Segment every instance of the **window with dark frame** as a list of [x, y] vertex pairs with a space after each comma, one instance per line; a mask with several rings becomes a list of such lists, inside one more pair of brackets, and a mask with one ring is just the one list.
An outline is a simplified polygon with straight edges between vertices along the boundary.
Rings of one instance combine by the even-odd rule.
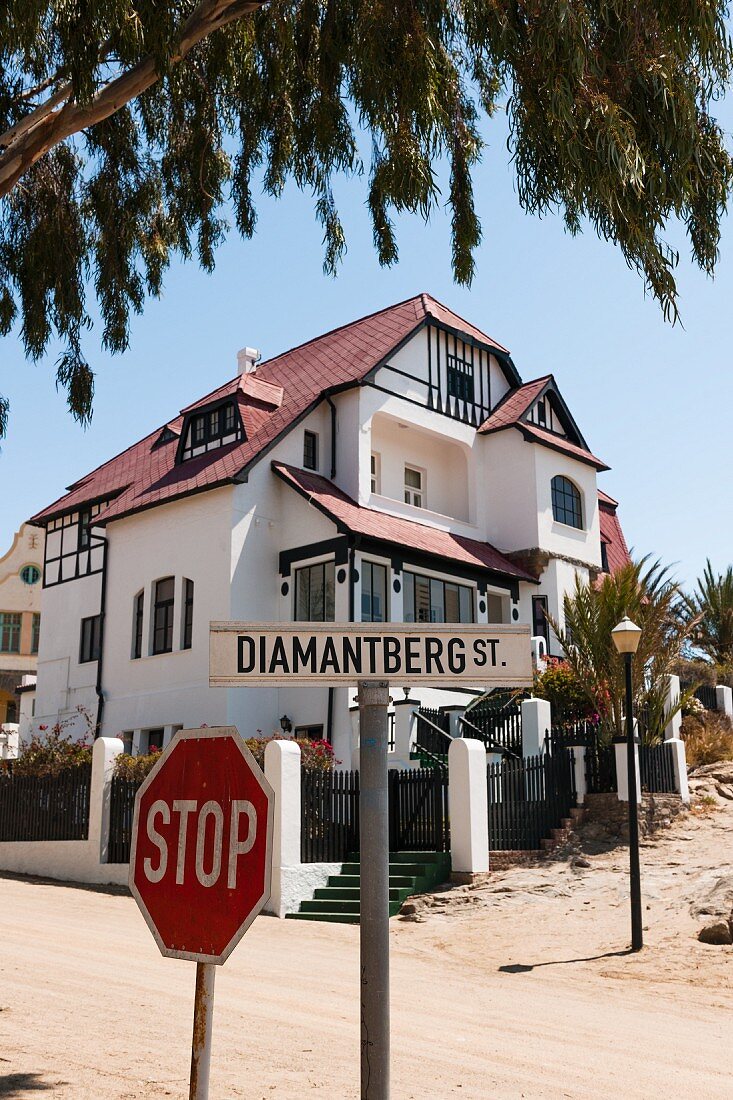
[[303, 725], [295, 727], [293, 735], [295, 739], [307, 739], [315, 741], [324, 740], [324, 728], [323, 724], [314, 724], [310, 725]]
[[448, 395], [470, 403], [474, 403], [474, 371], [471, 363], [460, 357], [449, 353], [447, 357], [447, 389]]
[[239, 416], [234, 402], [230, 401], [214, 408], [191, 413], [184, 429], [184, 442], [181, 454], [182, 461], [233, 442], [241, 442], [245, 437]]
[[133, 659], [138, 659], [142, 657], [143, 653], [143, 629], [144, 607], [144, 590], [142, 590], [135, 596], [133, 610]]
[[387, 570], [386, 566], [370, 561], [362, 561], [361, 570], [361, 618], [363, 622], [387, 622]]
[[295, 573], [295, 621], [334, 621], [335, 613], [335, 570], [333, 560], [297, 569]]
[[92, 516], [90, 508], [86, 508], [79, 511], [78, 516], [78, 549], [81, 550], [87, 549], [90, 545], [91, 539], [91, 524]]
[[541, 399], [537, 404], [536, 408], [537, 414], [537, 423], [542, 426], [546, 426], [546, 408], [544, 399]]
[[318, 437], [317, 433], [305, 429], [304, 434], [303, 464], [306, 469], [317, 470], [318, 466]]
[[154, 728], [147, 731], [147, 749], [148, 753], [154, 750], [162, 751], [164, 738], [164, 728]]
[[553, 517], [556, 521], [579, 529], [583, 528], [581, 495], [579, 489], [567, 478], [561, 475], [557, 475], [552, 479], [551, 488]]
[[0, 612], [0, 653], [15, 654], [20, 653], [21, 620], [21, 614], [12, 612]]
[[601, 565], [603, 573], [610, 573], [610, 570], [608, 558], [608, 545], [605, 541], [601, 541]]
[[86, 617], [81, 620], [79, 663], [87, 663], [98, 660], [100, 656], [101, 624], [101, 615]]
[[194, 583], [191, 579], [184, 579], [183, 631], [182, 644], [182, 649], [192, 649], [193, 625]]
[[175, 582], [172, 576], [156, 581], [154, 591], [153, 622], [153, 645], [152, 650], [154, 655], [172, 652], [173, 644], [173, 622], [175, 595]]
[[40, 631], [40, 613], [33, 613], [31, 633], [31, 654], [37, 654], [39, 649]]
[[546, 595], [532, 596], [532, 630], [533, 636], [543, 637], [546, 643], [549, 653], [549, 625], [547, 617], [548, 605], [548, 601]]
[[475, 621], [473, 589], [467, 586], [406, 571], [403, 575], [403, 593], [404, 621], [419, 623], [470, 623]]

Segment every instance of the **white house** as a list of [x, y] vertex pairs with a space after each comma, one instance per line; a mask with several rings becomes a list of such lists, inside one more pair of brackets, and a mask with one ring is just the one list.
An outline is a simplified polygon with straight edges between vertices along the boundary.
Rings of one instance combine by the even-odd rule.
[[[286, 715], [295, 730], [328, 737], [344, 764], [352, 760], [351, 700], [347, 689], [209, 689], [208, 684], [208, 625], [210, 620], [281, 621], [306, 620], [527, 622], [553, 646], [544, 613], [560, 616], [563, 593], [574, 583], [628, 559], [613, 499], [598, 491], [597, 474], [609, 467], [592, 454], [551, 375], [523, 384], [507, 349], [428, 295], [421, 294], [307, 342], [262, 364], [253, 348], [239, 352], [236, 376], [76, 483], [31, 521], [46, 530], [36, 723], [49, 723], [85, 707], [106, 735], [121, 735], [139, 751], [167, 741], [176, 727], [235, 724], [245, 736], [272, 733]], [[423, 703], [467, 701], [467, 692], [419, 692]]]

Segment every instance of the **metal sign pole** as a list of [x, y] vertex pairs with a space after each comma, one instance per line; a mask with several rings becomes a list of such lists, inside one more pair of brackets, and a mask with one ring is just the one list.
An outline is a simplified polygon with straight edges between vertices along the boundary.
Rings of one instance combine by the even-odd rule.
[[361, 1100], [389, 1100], [390, 1084], [389, 929], [389, 839], [387, 741], [389, 686], [387, 681], [360, 681], [358, 691], [360, 734], [360, 915], [361, 1017]]
[[215, 974], [216, 968], [215, 964], [197, 962], [196, 979], [189, 1100], [208, 1100], [211, 1051]]

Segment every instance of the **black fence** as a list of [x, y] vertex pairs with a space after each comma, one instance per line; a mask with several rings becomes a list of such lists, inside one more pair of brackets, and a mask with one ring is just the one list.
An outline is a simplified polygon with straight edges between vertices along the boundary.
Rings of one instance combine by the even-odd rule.
[[484, 741], [488, 748], [508, 752], [516, 756], [522, 756], [522, 733], [521, 702], [510, 702], [497, 709], [474, 708], [467, 712], [462, 723], [464, 735]]
[[440, 757], [446, 755], [450, 742], [450, 717], [437, 709], [421, 708], [417, 710], [416, 748], [434, 756]]
[[301, 774], [301, 859], [303, 863], [324, 862], [344, 862], [349, 853], [359, 850], [359, 771], [320, 771], [302, 769]]
[[703, 705], [708, 710], [717, 711], [717, 695], [715, 687], [710, 685], [702, 685], [695, 690], [694, 695]]
[[593, 740], [590, 744], [586, 746], [585, 761], [586, 789], [592, 794], [617, 792], [618, 788], [615, 748], [613, 743], [601, 744], [597, 740]]
[[132, 780], [114, 776], [111, 785], [110, 810], [110, 824], [107, 863], [128, 863], [130, 858], [135, 796], [143, 781], [138, 779]]
[[0, 841], [84, 840], [88, 838], [91, 763], [67, 769], [55, 776], [19, 776], [11, 774], [0, 775]]
[[560, 749], [555, 752], [522, 759], [507, 759], [487, 767], [489, 846], [491, 850], [535, 851], [541, 849], [542, 839], [550, 839], [553, 829], [560, 827], [562, 821], [577, 803], [573, 752], [567, 749]]
[[551, 731], [551, 740], [553, 748], [566, 748], [576, 746], [589, 746], [597, 742], [598, 732], [598, 724], [585, 719], [581, 719], [572, 721], [553, 723]]
[[[359, 771], [309, 771], [303, 770], [301, 776], [301, 858], [304, 863], [345, 861], [349, 854], [359, 852]], [[450, 847], [447, 771], [440, 769], [390, 770], [388, 774], [389, 788], [389, 843], [391, 851], [448, 851]]]
[[389, 841], [390, 851], [416, 851], [445, 852], [450, 850], [450, 835], [448, 805], [448, 770], [427, 768], [418, 770], [390, 770], [388, 774], [389, 782]]
[[672, 746], [664, 741], [652, 746], [642, 744], [639, 748], [639, 753], [641, 780], [642, 789], [650, 793], [675, 793], [677, 789], [674, 766]]

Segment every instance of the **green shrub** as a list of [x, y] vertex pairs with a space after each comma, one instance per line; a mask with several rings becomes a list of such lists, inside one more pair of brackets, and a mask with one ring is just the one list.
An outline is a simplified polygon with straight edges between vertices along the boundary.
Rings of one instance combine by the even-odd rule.
[[128, 753], [121, 753], [115, 758], [114, 771], [114, 776], [132, 781], [143, 781], [159, 758], [161, 753], [160, 749], [155, 748], [146, 754], [136, 756]]
[[599, 709], [592, 706], [587, 695], [569, 664], [564, 660], [549, 658], [546, 670], [536, 675], [534, 685], [534, 696], [550, 701], [552, 707], [554, 720], [561, 724], [584, 720], [592, 720]]
[[[324, 740], [314, 740], [306, 738], [295, 739], [301, 751], [301, 766], [306, 770], [315, 770], [330, 771], [336, 763], [331, 745]], [[142, 782], [160, 757], [160, 750], [155, 749], [147, 754], [135, 756], [127, 753], [122, 753], [116, 756], [114, 774], [119, 777], [134, 781]], [[279, 733], [266, 738], [249, 738], [244, 741], [260, 767], [264, 770], [264, 758], [266, 745], [273, 740], [285, 740]]]
[[92, 743], [88, 740], [74, 740], [63, 731], [68, 722], [55, 724], [51, 729], [40, 725], [39, 731], [22, 750], [16, 760], [12, 762], [13, 774], [19, 776], [55, 776], [68, 769], [91, 763], [92, 757]]

